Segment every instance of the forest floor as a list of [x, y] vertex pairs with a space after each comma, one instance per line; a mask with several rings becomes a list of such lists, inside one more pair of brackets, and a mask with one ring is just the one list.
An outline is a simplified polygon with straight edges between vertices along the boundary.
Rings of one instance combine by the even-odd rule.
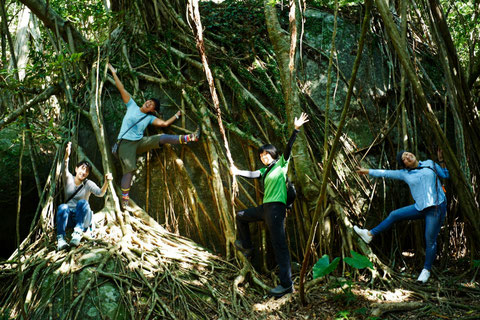
[[440, 274], [433, 274], [431, 278], [427, 284], [418, 284], [414, 275], [404, 274], [389, 281], [376, 281], [372, 284], [368, 281], [357, 280], [353, 281], [348, 279], [331, 277], [308, 292], [308, 304], [303, 307], [297, 290], [294, 294], [290, 294], [278, 299], [259, 297], [254, 305], [255, 309], [265, 315], [266, 319], [323, 319], [327, 320], [348, 319], [366, 319], [370, 320], [387, 319], [480, 319], [480, 281], [473, 279], [477, 274], [464, 270], [451, 268]]

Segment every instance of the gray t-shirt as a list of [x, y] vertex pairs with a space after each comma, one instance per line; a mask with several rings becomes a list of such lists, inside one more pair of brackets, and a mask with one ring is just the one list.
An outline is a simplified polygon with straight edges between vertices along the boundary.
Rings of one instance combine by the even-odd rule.
[[[103, 197], [105, 193], [102, 193], [100, 188], [93, 182], [87, 179], [83, 182], [84, 184], [83, 188], [67, 203], [70, 209], [75, 209], [78, 201], [84, 199], [88, 201], [90, 194], [94, 193], [93, 194], [98, 197]], [[68, 167], [68, 161], [66, 161], [64, 170], [63, 174], [64, 188], [64, 192], [65, 200], [69, 198], [81, 185], [76, 186], [74, 180], [74, 176], [69, 172]]]

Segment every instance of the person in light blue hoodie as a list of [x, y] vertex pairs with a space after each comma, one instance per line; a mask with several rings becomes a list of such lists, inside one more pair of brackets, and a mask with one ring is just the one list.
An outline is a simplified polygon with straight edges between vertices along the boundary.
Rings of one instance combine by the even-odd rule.
[[415, 203], [411, 205], [392, 211], [387, 218], [374, 228], [370, 230], [361, 228], [354, 226], [355, 231], [368, 245], [375, 236], [388, 229], [397, 221], [406, 220], [425, 219], [426, 258], [424, 266], [417, 280], [418, 282], [426, 283], [430, 276], [431, 267], [436, 255], [436, 251], [437, 245], [436, 240], [446, 215], [447, 201], [440, 178], [449, 178], [449, 173], [446, 167], [441, 150], [438, 151], [439, 165], [431, 160], [419, 161], [413, 153], [401, 150], [397, 155], [397, 160], [403, 169], [397, 170], [389, 170], [358, 168], [356, 173], [363, 174], [368, 174], [373, 177], [381, 177], [402, 180], [408, 184], [410, 191]]
[[173, 116], [166, 120], [164, 120], [153, 115], [155, 111], [159, 112], [160, 103], [158, 99], [152, 98], [148, 100], [140, 108], [125, 89], [122, 83], [116, 73], [116, 69], [110, 64], [107, 65], [114, 79], [116, 86], [120, 93], [127, 110], [125, 115], [122, 121], [122, 125], [117, 140], [119, 141], [118, 154], [123, 173], [121, 182], [122, 198], [122, 207], [126, 209], [129, 202], [129, 194], [134, 172], [137, 168], [136, 164], [137, 160], [136, 155], [144, 153], [152, 149], [159, 148], [164, 144], [186, 144], [192, 142], [198, 141], [201, 133], [200, 126], [194, 133], [187, 135], [180, 135], [158, 134], [146, 137], [144, 135], [144, 130], [150, 125], [157, 127], [164, 128], [169, 126], [183, 114], [179, 111]]

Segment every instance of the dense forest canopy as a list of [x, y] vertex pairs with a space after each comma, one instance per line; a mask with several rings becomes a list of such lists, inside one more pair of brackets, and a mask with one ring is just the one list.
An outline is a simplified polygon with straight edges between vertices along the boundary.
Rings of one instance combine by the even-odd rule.
[[[480, 310], [472, 304], [480, 296], [478, 283], [480, 222], [478, 182], [480, 175], [480, 82], [480, 1], [423, 0], [419, 1], [353, 0], [272, 1], [268, 0], [181, 1], [177, 0], [85, 1], [1, 0], [0, 109], [0, 183], [2, 210], [0, 280], [6, 284], [0, 291], [0, 318], [43, 319], [51, 311], [66, 319], [86, 312], [87, 305], [102, 305], [103, 290], [116, 297], [111, 311], [97, 307], [89, 316], [109, 318], [197, 318], [268, 317], [291, 318], [310, 313], [304, 308], [321, 294], [328, 303], [333, 290], [342, 300], [325, 314], [340, 317], [337, 312], [366, 306], [374, 311], [371, 317], [395, 310], [420, 310], [421, 317], [478, 317]], [[286, 227], [294, 275], [294, 312], [283, 304], [267, 311], [252, 308], [256, 296], [278, 281], [267, 228], [261, 224], [250, 227], [256, 244], [251, 261], [233, 249], [236, 236], [235, 211], [262, 204], [263, 182], [231, 176], [232, 165], [253, 171], [263, 166], [256, 150], [268, 142], [283, 150], [294, 127], [294, 119], [304, 111], [311, 119], [301, 130], [293, 148], [288, 178], [296, 185], [297, 197], [287, 217]], [[354, 224], [373, 228], [393, 210], [413, 203], [407, 185], [391, 180], [371, 179], [356, 173], [357, 167], [399, 169], [396, 158], [398, 150], [410, 150], [420, 159], [439, 160], [437, 150], [441, 149], [451, 178], [444, 181], [448, 202], [447, 217], [440, 234], [433, 287], [412, 285], [410, 275], [419, 271], [425, 255], [423, 223], [401, 223], [367, 247], [352, 230]], [[111, 154], [126, 109], [107, 66], [109, 62], [138, 106], [153, 96], [160, 100], [159, 118], [168, 119], [180, 110], [183, 116], [166, 129], [148, 128], [146, 135], [161, 133], [187, 135], [200, 126], [203, 134], [197, 144], [166, 145], [139, 156], [130, 195], [134, 210], [121, 209], [121, 165]], [[105, 173], [114, 173], [105, 198], [90, 199], [99, 229], [97, 236], [69, 253], [55, 252], [55, 213], [63, 198], [61, 167], [67, 141], [73, 142], [72, 163], [85, 159], [94, 164], [89, 178], [101, 186]], [[389, 309], [351, 296], [354, 286], [380, 290], [400, 289], [410, 292]], [[67, 283], [80, 288], [76, 294], [58, 283]], [[100, 293], [93, 298], [88, 293], [98, 286]], [[434, 298], [435, 286], [445, 289]]]

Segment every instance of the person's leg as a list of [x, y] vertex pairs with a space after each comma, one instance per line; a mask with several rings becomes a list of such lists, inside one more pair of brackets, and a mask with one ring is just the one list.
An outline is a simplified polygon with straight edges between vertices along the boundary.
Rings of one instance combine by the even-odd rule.
[[69, 223], [71, 224], [74, 219], [74, 213], [69, 208], [67, 204], [62, 204], [58, 207], [56, 219], [57, 225], [57, 250], [60, 251], [68, 248], [68, 244], [65, 239], [66, 234], [65, 230]]
[[129, 192], [131, 187], [131, 183], [133, 176], [133, 174], [136, 169], [136, 157], [138, 146], [142, 140], [136, 141], [122, 140], [122, 141], [119, 147], [119, 157], [122, 168], [123, 175], [121, 180], [122, 198], [122, 204], [123, 208], [127, 207], [129, 199]]
[[407, 220], [423, 219], [424, 217], [423, 213], [417, 210], [413, 204], [409, 206], [403, 207], [393, 211], [389, 215], [389, 216], [378, 225], [370, 231], [371, 236], [375, 236], [391, 227], [391, 225], [398, 221]]
[[261, 206], [246, 209], [236, 213], [236, 222], [240, 240], [242, 245], [246, 249], [250, 249], [254, 247], [251, 241], [249, 225], [250, 222], [263, 221], [263, 205], [259, 205]]
[[200, 134], [199, 128], [194, 133], [187, 135], [179, 135], [159, 134], [143, 138], [139, 141], [136, 152], [137, 154], [141, 154], [153, 149], [160, 148], [164, 144], [186, 144], [190, 142], [198, 141]]
[[92, 220], [92, 212], [89, 205], [88, 201], [83, 199], [83, 200], [78, 201], [77, 204], [75, 212], [75, 219], [76, 221], [74, 229], [83, 232], [87, 230], [87, 229], [90, 225]]
[[121, 182], [122, 200], [122, 204], [125, 209], [128, 204], [129, 198], [129, 193], [133, 176], [133, 172], [126, 172], [122, 177]]
[[190, 142], [194, 142], [199, 140], [200, 132], [198, 128], [194, 133], [187, 135], [172, 135], [164, 134], [160, 135], [159, 144], [159, 145], [164, 144], [186, 144]]
[[83, 233], [87, 229], [91, 222], [92, 214], [88, 201], [83, 199], [77, 202], [75, 212], [75, 222], [74, 231], [72, 234], [72, 238], [69, 244], [73, 246], [78, 246], [81, 240]]
[[426, 256], [425, 260], [424, 269], [428, 270], [430, 271], [434, 260], [436, 255], [437, 244], [436, 240], [444, 221], [446, 213], [446, 200], [442, 204], [436, 207], [431, 207], [424, 210], [425, 216], [425, 230], [426, 252]]
[[65, 232], [69, 218], [70, 210], [67, 204], [62, 204], [58, 207], [56, 220], [57, 222], [57, 236], [60, 236], [65, 237], [66, 233]]
[[265, 216], [265, 221], [269, 230], [270, 237], [274, 251], [276, 261], [279, 266], [279, 277], [281, 286], [285, 288], [289, 288], [292, 286], [291, 273], [291, 267], [290, 256], [286, 239], [285, 225], [286, 209], [285, 203], [275, 202], [264, 204]]

